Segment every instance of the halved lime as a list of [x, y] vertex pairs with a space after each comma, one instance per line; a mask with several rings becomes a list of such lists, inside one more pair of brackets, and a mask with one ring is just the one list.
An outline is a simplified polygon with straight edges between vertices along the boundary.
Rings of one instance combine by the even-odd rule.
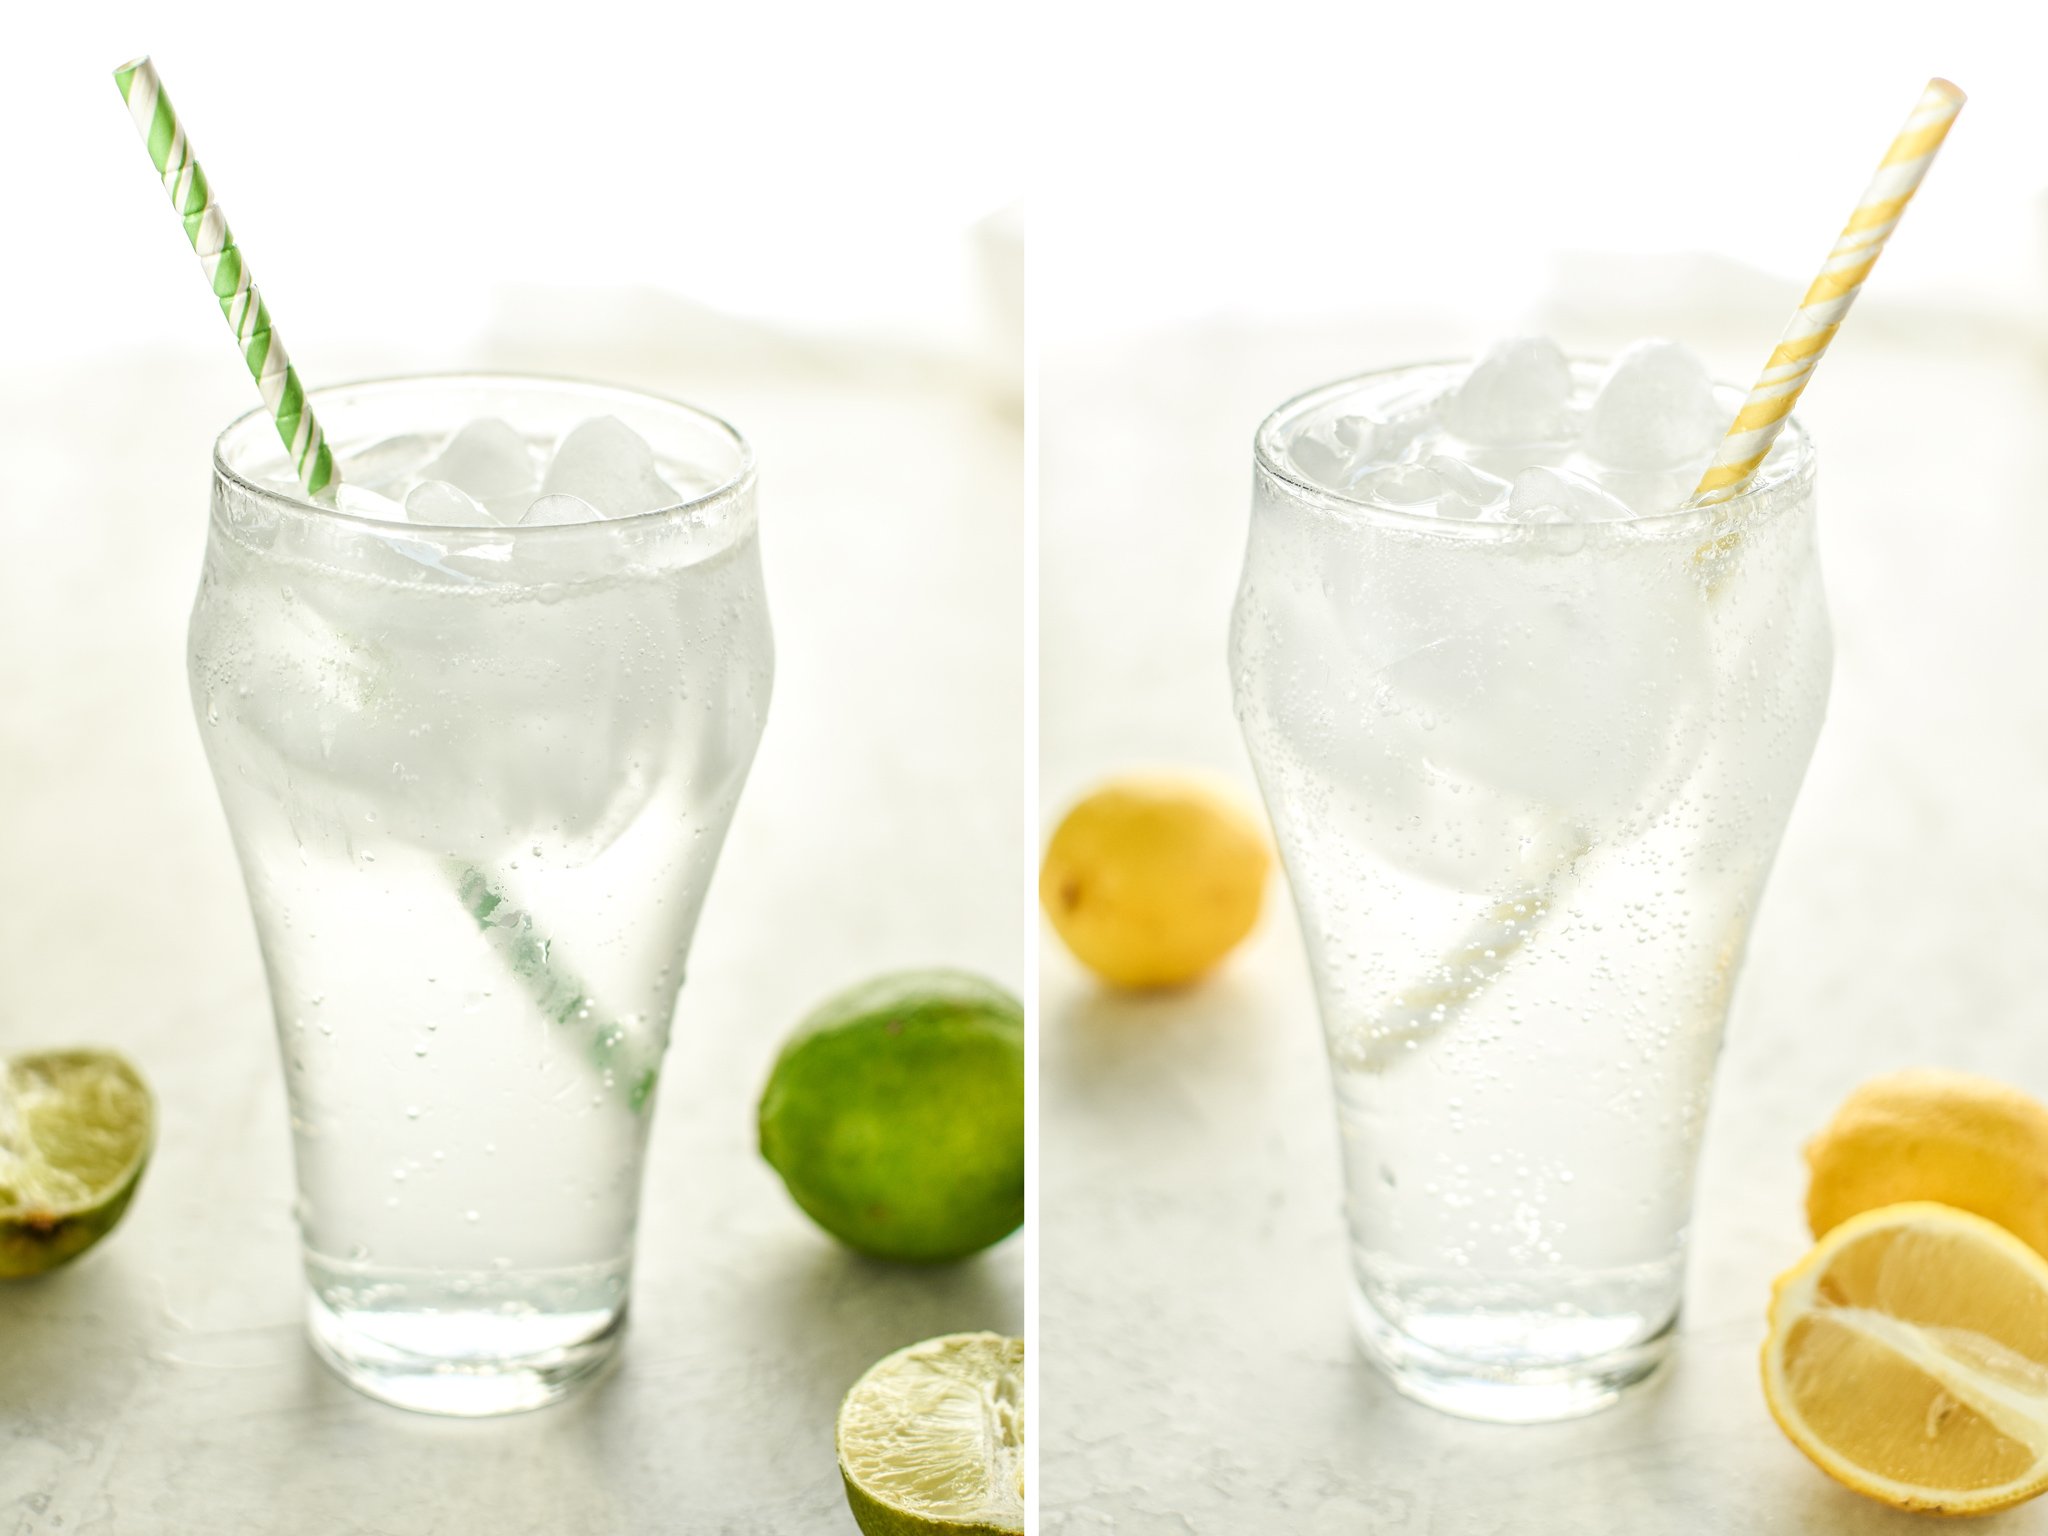
[[852, 1513], [865, 1536], [1015, 1536], [1023, 1531], [1025, 1462], [1024, 1341], [989, 1333], [967, 1333], [926, 1340], [882, 1359], [857, 1382], [841, 1405], [837, 1428], [838, 1455]]
[[0, 1063], [0, 1280], [39, 1275], [87, 1251], [121, 1220], [149, 1158], [154, 1134], [154, 1104], [149, 1090], [136, 1070], [120, 1056], [101, 1051], [78, 1050], [25, 1055]]

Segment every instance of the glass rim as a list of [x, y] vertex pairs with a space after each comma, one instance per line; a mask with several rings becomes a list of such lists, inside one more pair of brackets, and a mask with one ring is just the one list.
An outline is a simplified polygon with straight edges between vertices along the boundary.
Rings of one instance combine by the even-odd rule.
[[[1281, 483], [1296, 497], [1388, 526], [1472, 538], [1502, 537], [1526, 531], [1522, 525], [1443, 517], [1334, 489], [1313, 481], [1289, 463], [1282, 444], [1282, 429], [1316, 406], [1369, 385], [1432, 372], [1470, 369], [1471, 358], [1406, 363], [1362, 372], [1318, 385], [1289, 398], [1263, 418], [1254, 436], [1254, 459], [1259, 472]], [[1573, 526], [1658, 531], [1703, 521], [1750, 521], [1786, 502], [1802, 501], [1810, 491], [1817, 471], [1817, 453], [1813, 440], [1795, 414], [1788, 414], [1778, 441], [1791, 443], [1794, 457], [1788, 471], [1724, 501], [1685, 505], [1663, 512], [1577, 522]], [[1575, 367], [1605, 367], [1613, 359], [1572, 354], [1567, 359]], [[1716, 389], [1747, 394], [1747, 388], [1716, 381]]]
[[399, 393], [417, 386], [459, 387], [530, 386], [541, 390], [623, 400], [677, 414], [724, 437], [737, 452], [737, 464], [717, 485], [683, 501], [622, 516], [577, 523], [461, 525], [394, 522], [365, 516], [314, 500], [296, 482], [289, 488], [256, 480], [230, 463], [229, 440], [258, 420], [270, 424], [270, 408], [260, 405], [234, 418], [216, 437], [213, 449], [214, 475], [248, 496], [298, 515], [309, 515], [378, 536], [399, 528], [445, 536], [536, 540], [551, 537], [587, 537], [607, 530], [687, 521], [745, 495], [755, 484], [756, 462], [750, 442], [726, 420], [700, 407], [649, 391], [569, 376], [505, 371], [462, 371], [377, 376], [325, 385], [305, 392], [310, 405], [364, 392]]

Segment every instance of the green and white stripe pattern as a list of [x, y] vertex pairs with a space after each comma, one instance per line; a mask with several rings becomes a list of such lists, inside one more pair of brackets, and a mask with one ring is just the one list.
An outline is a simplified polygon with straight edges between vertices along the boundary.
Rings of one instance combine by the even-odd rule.
[[[144, 56], [114, 71], [117, 84], [226, 317], [306, 491], [313, 497], [338, 483], [332, 455], [246, 265], [151, 62]], [[504, 895], [481, 869], [462, 865], [450, 871], [453, 891], [542, 1014], [556, 1024], [583, 1026], [591, 1031], [590, 1060], [609, 1088], [622, 1087], [626, 1101], [636, 1114], [646, 1109], [657, 1081], [659, 1048], [650, 1052], [632, 1029], [603, 1015], [569, 968], [557, 962], [529, 916], [505, 904]]]
[[144, 56], [115, 70], [115, 79], [213, 290], [308, 494], [316, 495], [335, 481], [333, 458], [259, 293], [152, 63]]
[[650, 1052], [636, 1031], [603, 1015], [583, 984], [551, 955], [552, 942], [538, 932], [531, 916], [508, 903], [504, 892], [472, 864], [453, 869], [458, 898], [478, 926], [483, 937], [526, 988], [541, 1015], [556, 1025], [578, 1027], [590, 1033], [589, 1060], [608, 1088], [616, 1088], [623, 1073], [626, 1102], [636, 1114], [646, 1109], [658, 1079], [659, 1044]]

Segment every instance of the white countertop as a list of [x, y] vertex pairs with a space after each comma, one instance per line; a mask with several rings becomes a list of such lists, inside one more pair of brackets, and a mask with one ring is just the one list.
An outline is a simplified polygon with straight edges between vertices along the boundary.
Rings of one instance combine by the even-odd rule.
[[[1040, 1423], [1045, 1536], [1827, 1536], [1929, 1529], [1835, 1487], [1779, 1434], [1763, 1406], [1755, 1364], [1771, 1278], [1804, 1252], [1802, 1143], [1857, 1081], [1900, 1065], [1935, 1062], [1986, 1072], [2048, 1096], [2048, 795], [2048, 685], [2048, 368], [2026, 333], [1890, 314], [1873, 297], [1845, 330], [1801, 411], [1820, 443], [1822, 550], [1839, 648], [1831, 711], [1762, 908], [1736, 1004], [1705, 1148], [1684, 1329], [1671, 1370], [1611, 1412], [1565, 1425], [1507, 1429], [1446, 1418], [1398, 1397], [1362, 1360], [1348, 1333], [1334, 1122], [1308, 975], [1283, 886], [1276, 881], [1262, 928], [1216, 980], [1184, 995], [1122, 1000], [1096, 990], [1047, 932], [1043, 971]], [[1210, 764], [1251, 782], [1230, 706], [1223, 647], [1249, 506], [1251, 433], [1265, 412], [1300, 389], [1373, 366], [1466, 353], [1487, 339], [1456, 323], [1350, 321], [1313, 328], [1229, 324], [1048, 350], [1042, 380], [1043, 773], [1047, 827], [1094, 778], [1139, 760]], [[1570, 347], [1596, 353], [1659, 330], [1699, 344], [1722, 376], [1749, 377], [1797, 294], [1756, 279], [1764, 302], [1621, 314], [1607, 331], [1560, 302], [1549, 325]], [[1989, 1534], [2048, 1531], [2048, 1505], [1974, 1525]]]
[[253, 931], [186, 697], [183, 631], [203, 548], [212, 435], [255, 400], [220, 334], [185, 355], [123, 356], [55, 376], [0, 375], [0, 1052], [97, 1041], [129, 1053], [160, 1096], [159, 1149], [125, 1225], [72, 1268], [0, 1290], [0, 1531], [10, 1536], [439, 1536], [669, 1532], [842, 1536], [853, 1531], [833, 1458], [832, 1425], [842, 1392], [879, 1355], [927, 1336], [966, 1329], [1022, 1330], [1023, 1243], [1015, 1238], [976, 1260], [932, 1272], [880, 1265], [841, 1251], [798, 1212], [753, 1148], [753, 1105], [782, 1035], [811, 1003], [848, 981], [904, 964], [961, 964], [1017, 987], [1025, 919], [1021, 437], [1015, 415], [962, 375], [903, 355], [752, 335], [674, 306], [589, 299], [520, 305], [465, 357], [296, 355], [320, 379], [461, 365], [580, 374], [676, 394], [727, 416], [753, 441], [761, 464], [763, 545], [779, 661], [769, 725], [698, 931], [658, 1108], [624, 1363], [590, 1393], [536, 1414], [487, 1422], [438, 1421], [371, 1403], [331, 1378], [304, 1344], [284, 1097]]

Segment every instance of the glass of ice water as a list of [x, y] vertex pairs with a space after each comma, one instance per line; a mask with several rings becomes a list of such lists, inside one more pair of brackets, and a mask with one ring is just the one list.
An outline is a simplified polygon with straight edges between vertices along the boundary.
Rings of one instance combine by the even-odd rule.
[[1289, 875], [1328, 1041], [1344, 1166], [1355, 1320], [1366, 1350], [1403, 1392], [1452, 1413], [1507, 1422], [1560, 1418], [1602, 1407], [1664, 1359], [1677, 1321], [1695, 1162], [1715, 1058], [1753, 915], [1824, 715], [1832, 654], [1815, 544], [1814, 449], [1794, 423], [1746, 495], [1718, 509], [1682, 505], [1741, 392], [1716, 389], [1691, 359], [1637, 349], [1611, 369], [1569, 362], [1546, 343], [1515, 343], [1479, 365], [1412, 367], [1331, 384], [1282, 406], [1257, 433], [1253, 516], [1230, 644], [1236, 706]]
[[244, 416], [218, 440], [207, 552], [190, 628], [189, 673], [202, 735], [241, 864], [267, 973], [291, 1107], [311, 1333], [318, 1351], [350, 1383], [379, 1399], [430, 1412], [480, 1416], [541, 1406], [604, 1366], [624, 1326], [645, 1146], [663, 1054], [695, 921], [764, 723], [773, 671], [749, 448], [729, 426], [696, 410], [628, 391], [522, 377], [427, 377], [315, 391], [311, 401], [335, 449], [344, 487], [337, 506], [310, 502], [296, 486], [267, 414]]

